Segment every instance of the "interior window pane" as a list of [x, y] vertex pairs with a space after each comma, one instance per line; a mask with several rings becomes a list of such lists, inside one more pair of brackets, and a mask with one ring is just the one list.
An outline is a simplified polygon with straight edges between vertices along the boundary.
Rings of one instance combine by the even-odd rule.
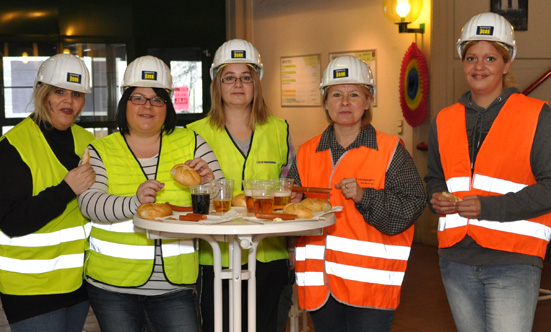
[[4, 94], [4, 109], [6, 118], [23, 118], [28, 116], [33, 110], [31, 105], [30, 105], [33, 87], [37, 72], [40, 66], [48, 57], [38, 56], [2, 56], [3, 72]]
[[86, 128], [86, 130], [92, 133], [96, 138], [100, 138], [104, 137], [108, 135], [108, 128], [104, 127], [104, 128], [95, 127], [97, 128]]
[[203, 109], [202, 71], [202, 61], [170, 61], [171, 72], [173, 76], [174, 92], [172, 99], [177, 114], [192, 113], [202, 113]]

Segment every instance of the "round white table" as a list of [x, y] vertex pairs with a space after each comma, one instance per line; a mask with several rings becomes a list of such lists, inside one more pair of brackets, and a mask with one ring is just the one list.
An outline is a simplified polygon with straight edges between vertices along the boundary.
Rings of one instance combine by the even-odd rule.
[[[281, 222], [269, 222], [261, 223], [240, 218], [217, 224], [207, 224], [174, 220], [162, 221], [143, 219], [137, 216], [133, 219], [135, 225], [146, 230], [149, 239], [186, 238], [200, 238], [206, 240], [211, 246], [213, 250], [214, 288], [214, 294], [215, 332], [222, 332], [223, 328], [222, 307], [222, 279], [230, 279], [230, 332], [240, 332], [242, 324], [241, 319], [241, 280], [248, 280], [248, 332], [256, 332], [256, 255], [257, 247], [261, 240], [268, 237], [285, 236], [320, 235], [324, 228], [336, 223], [334, 213], [328, 213], [318, 220], [301, 220]], [[221, 251], [217, 241], [229, 242], [230, 252], [230, 268], [222, 271]], [[241, 267], [241, 249], [248, 250], [248, 268], [243, 271]]]

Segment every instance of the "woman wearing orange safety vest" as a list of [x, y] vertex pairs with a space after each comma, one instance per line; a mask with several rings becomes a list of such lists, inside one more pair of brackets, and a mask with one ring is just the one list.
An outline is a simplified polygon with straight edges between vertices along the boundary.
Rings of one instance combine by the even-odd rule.
[[426, 202], [421, 179], [409, 154], [398, 138], [375, 130], [370, 123], [372, 117], [371, 110], [375, 88], [369, 66], [355, 57], [345, 56], [333, 59], [325, 70], [321, 84], [326, 114], [330, 124], [322, 134], [308, 141], [300, 147], [289, 175], [298, 185], [332, 188], [328, 198], [333, 206], [344, 206], [343, 211], [336, 213], [336, 223], [319, 236], [303, 236], [296, 241], [296, 274], [299, 303], [301, 308], [310, 311], [316, 332], [331, 331], [390, 331], [395, 310], [399, 303], [400, 292], [413, 237], [413, 222], [422, 212]]
[[[484, 13], [474, 16], [463, 28], [456, 48], [463, 62], [464, 73], [470, 89], [453, 105], [442, 110], [432, 123], [429, 144], [428, 174], [425, 179], [432, 210], [440, 215], [438, 227], [440, 266], [443, 281], [456, 326], [459, 331], [531, 331], [537, 302], [543, 261], [551, 232], [551, 150], [548, 145], [551, 140], [551, 110], [545, 102], [522, 95], [513, 85], [509, 71], [517, 51], [513, 27], [506, 19], [494, 13]], [[457, 197], [447, 196], [448, 191]]]

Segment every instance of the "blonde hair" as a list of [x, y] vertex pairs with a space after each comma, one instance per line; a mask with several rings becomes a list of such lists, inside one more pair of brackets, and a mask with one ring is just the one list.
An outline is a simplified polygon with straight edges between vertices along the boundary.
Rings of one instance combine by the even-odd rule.
[[[40, 83], [34, 88], [32, 96], [32, 101], [34, 105], [34, 110], [30, 117], [40, 126], [52, 127], [50, 116], [49, 99], [52, 94], [58, 89], [62, 89], [55, 86], [44, 83]], [[85, 93], [81, 93], [83, 100], [82, 108], [77, 112], [80, 113], [84, 107], [85, 103]]]
[[[506, 45], [502, 43], [494, 41], [488, 41], [502, 56], [505, 63], [511, 60], [511, 55]], [[516, 86], [517, 81], [514, 75], [513, 75], [509, 69], [509, 72], [503, 75], [502, 82], [502, 88], [505, 89]], [[466, 43], [463, 49], [462, 54], [462, 60], [464, 61], [467, 50], [479, 42], [478, 39], [474, 41], [470, 41]]]
[[[374, 98], [369, 89], [364, 85], [360, 85], [367, 99], [370, 100], [370, 105], [368, 109], [364, 110], [364, 114], [362, 115], [361, 124], [361, 129], [364, 129], [371, 123], [373, 115], [373, 111], [372, 110]], [[328, 93], [331, 86], [327, 86], [324, 90], [323, 97], [323, 105], [325, 106], [329, 93]], [[335, 122], [330, 118], [329, 111], [325, 108], [324, 110], [327, 121], [332, 125]]]
[[[269, 111], [267, 106], [263, 97], [261, 81], [256, 71], [251, 65], [248, 65], [250, 73], [253, 79], [253, 97], [251, 105], [251, 114], [248, 125], [253, 130], [258, 123], [258, 125], [266, 123], [268, 119]], [[210, 86], [211, 100], [211, 107], [209, 111], [209, 121], [212, 126], [219, 129], [223, 129], [225, 126], [225, 119], [224, 108], [221, 89], [221, 78], [223, 71], [221, 67], [216, 71], [216, 75], [213, 79]]]

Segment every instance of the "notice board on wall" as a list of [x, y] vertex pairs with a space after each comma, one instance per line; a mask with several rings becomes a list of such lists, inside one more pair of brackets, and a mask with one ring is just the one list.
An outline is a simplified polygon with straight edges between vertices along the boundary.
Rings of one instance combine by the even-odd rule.
[[321, 106], [320, 81], [321, 83], [321, 54], [314, 55], [296, 56], [281, 57], [280, 66], [281, 106], [286, 107], [315, 106]]

